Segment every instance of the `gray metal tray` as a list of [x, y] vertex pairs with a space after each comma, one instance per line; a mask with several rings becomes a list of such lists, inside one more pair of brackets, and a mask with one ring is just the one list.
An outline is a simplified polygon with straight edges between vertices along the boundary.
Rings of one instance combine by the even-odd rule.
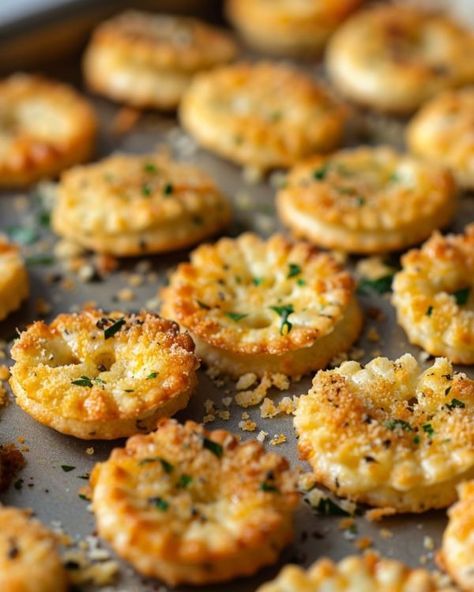
[[[23, 507], [31, 507], [46, 524], [60, 523], [65, 532], [76, 538], [93, 534], [94, 518], [87, 510], [87, 503], [78, 497], [79, 489], [86, 483], [79, 478], [90, 471], [95, 463], [107, 458], [112, 448], [124, 442], [86, 442], [62, 435], [37, 423], [11, 402], [0, 413], [0, 444], [25, 438], [27, 466], [20, 475], [23, 487], [13, 487], [1, 498], [3, 503]], [[357, 532], [355, 536], [339, 529], [340, 517], [319, 516], [302, 500], [297, 514], [295, 543], [283, 553], [279, 564], [261, 571], [257, 576], [201, 590], [254, 591], [260, 583], [274, 577], [282, 565], [290, 561], [308, 565], [322, 555], [337, 559], [358, 551], [355, 541], [364, 536], [371, 537], [375, 549], [415, 566], [421, 562], [433, 567], [433, 551], [429, 542], [431, 537], [437, 548], [445, 523], [445, 511], [386, 519], [380, 524], [369, 523], [362, 515], [356, 518]], [[238, 168], [196, 147], [179, 129], [175, 118], [149, 113], [143, 115], [136, 126], [126, 136], [114, 137], [110, 132], [110, 125], [120, 107], [93, 97], [101, 122], [101, 134], [97, 157], [104, 156], [112, 151], [145, 152], [162, 145], [167, 146], [181, 158], [196, 163], [213, 175], [220, 186], [235, 203], [235, 218], [229, 234], [236, 235], [247, 229], [266, 235], [281, 229], [275, 215], [273, 202], [275, 190], [268, 181], [249, 185]], [[17, 327], [21, 328], [38, 317], [35, 308], [36, 298], [42, 298], [53, 306], [46, 319], [91, 300], [104, 309], [136, 310], [153, 303], [158, 288], [166, 282], [166, 275], [173, 266], [187, 258], [188, 252], [179, 252], [171, 255], [146, 258], [157, 276], [135, 289], [136, 300], [125, 303], [116, 302], [117, 290], [128, 286], [126, 276], [142, 259], [122, 260], [118, 270], [105, 281], [80, 282], [75, 274], [64, 272], [60, 264], [29, 266], [32, 294], [21, 310], [0, 324], [0, 337], [9, 341]], [[362, 361], [369, 361], [376, 349], [392, 359], [408, 351], [418, 357], [420, 350], [409, 345], [402, 330], [398, 327], [387, 295], [361, 295], [363, 308], [376, 307], [383, 310], [385, 319], [377, 323], [368, 319], [362, 337], [356, 345], [365, 351]], [[243, 439], [255, 437], [259, 430], [268, 431], [267, 446], [287, 456], [295, 467], [298, 463], [291, 417], [261, 419], [258, 407], [247, 410], [258, 426], [256, 433], [243, 432], [237, 427], [244, 409], [232, 405], [231, 420], [211, 422], [209, 428], [222, 427], [240, 434]], [[0, 195], [0, 230], [28, 224], [39, 217], [42, 208], [33, 190], [28, 193], [6, 192]], [[400, 143], [403, 124], [354, 112], [350, 144], [388, 137], [395, 143]], [[212, 399], [222, 409], [221, 400], [227, 387], [217, 388], [204, 372], [200, 371], [198, 388], [187, 409], [177, 415], [179, 419], [203, 420], [205, 399]], [[119, 582], [111, 589], [130, 592], [167, 589], [158, 583], [145, 580], [136, 575], [130, 567], [122, 564]], [[459, 231], [474, 218], [474, 199], [464, 195], [452, 230]], [[25, 249], [26, 254], [51, 253], [55, 238], [44, 228], [44, 239]], [[275, 394], [276, 398], [306, 392], [310, 383], [310, 377], [292, 386], [289, 392]], [[73, 291], [61, 290], [57, 275], [71, 279], [75, 286]], [[367, 341], [367, 331], [375, 325], [381, 337], [379, 344]], [[287, 442], [279, 446], [269, 446], [271, 436], [281, 433], [287, 435]], [[66, 474], [61, 465], [77, 467]], [[85, 452], [91, 446], [95, 449], [91, 456]], [[357, 259], [351, 258], [349, 263], [352, 267]], [[71, 67], [64, 70], [70, 78]]]

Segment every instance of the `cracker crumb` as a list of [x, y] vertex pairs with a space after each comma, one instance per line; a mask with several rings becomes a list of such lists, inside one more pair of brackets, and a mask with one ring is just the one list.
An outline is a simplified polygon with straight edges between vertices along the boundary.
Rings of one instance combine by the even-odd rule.
[[389, 507], [383, 508], [376, 508], [365, 511], [365, 518], [371, 522], [375, 522], [379, 521], [388, 516], [396, 515], [396, 509]]
[[239, 391], [249, 389], [257, 380], [257, 375], [253, 373], [246, 373], [239, 378], [236, 384], [236, 389]]
[[375, 328], [371, 327], [367, 333], [367, 339], [371, 342], [375, 343], [379, 341], [380, 341], [380, 336], [378, 332]]
[[243, 431], [253, 432], [257, 429], [257, 425], [254, 421], [250, 420], [243, 420], [239, 422], [238, 427]]
[[393, 532], [388, 529], [383, 528], [383, 529], [380, 530], [379, 533], [382, 539], [389, 539], [393, 537]]
[[258, 441], [263, 443], [267, 436], [268, 436], [268, 432], [261, 430], [258, 434], [256, 438]]
[[122, 107], [117, 113], [111, 122], [111, 126], [110, 130], [113, 135], [123, 135], [132, 130], [133, 127], [137, 124], [139, 119], [141, 115], [140, 111], [134, 108], [128, 107]]
[[281, 433], [282, 434], [277, 434], [274, 436], [273, 437], [270, 442], [271, 445], [276, 446], [285, 443], [287, 440], [287, 438], [285, 434]]
[[92, 455], [96, 452], [95, 451], [94, 447], [88, 447], [85, 452], [86, 452], [87, 455]]
[[229, 407], [231, 405], [232, 401], [232, 397], [224, 397], [222, 400], [222, 402], [225, 407]]
[[424, 536], [423, 543], [424, 548], [431, 551], [434, 550], [435, 544], [433, 538], [429, 536]]
[[204, 402], [204, 406], [205, 412], [209, 414], [210, 413], [215, 410], [215, 405], [214, 401], [210, 399], [206, 399]]
[[260, 414], [262, 418], [272, 418], [276, 416], [284, 414], [289, 415], [294, 414], [296, 409], [297, 401], [297, 397], [289, 398], [291, 397], [285, 397], [276, 405], [270, 398], [266, 397], [260, 407]]
[[121, 302], [129, 302], [133, 301], [136, 297], [135, 293], [129, 288], [123, 288], [118, 291], [117, 296], [118, 300]]
[[365, 537], [361, 537], [355, 541], [355, 546], [361, 551], [369, 548], [373, 546], [373, 542], [371, 538], [366, 536]]
[[0, 380], [2, 381], [6, 381], [8, 380], [10, 375], [9, 368], [5, 365], [0, 365]]
[[204, 415], [202, 422], [204, 424], [210, 423], [214, 421], [215, 421], [216, 417], [214, 414], [206, 414], [208, 415]]
[[230, 419], [230, 412], [227, 410], [221, 410], [217, 411], [217, 417], [222, 420], [227, 421]]
[[8, 399], [8, 395], [7, 391], [4, 386], [0, 384], [0, 408], [7, 404]]
[[[245, 375], [239, 379], [236, 389], [241, 391], [236, 394], [235, 400], [238, 405], [245, 408], [251, 406], [261, 403], [265, 398], [270, 388], [273, 386], [281, 390], [285, 390], [289, 388], [290, 383], [289, 379], [286, 375], [279, 373], [271, 374], [265, 373], [255, 388], [251, 390], [240, 390], [239, 385], [240, 381], [245, 377], [249, 377], [243, 380], [243, 385], [246, 385], [256, 375], [252, 374], [251, 376]], [[242, 385], [242, 382], [240, 385], [243, 388], [249, 388]], [[255, 380], [250, 384], [254, 385]]]

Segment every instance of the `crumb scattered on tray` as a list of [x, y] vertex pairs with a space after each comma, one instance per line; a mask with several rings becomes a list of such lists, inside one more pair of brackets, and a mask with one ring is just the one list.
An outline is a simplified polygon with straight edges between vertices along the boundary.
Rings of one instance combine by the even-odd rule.
[[20, 470], [25, 466], [26, 462], [22, 452], [12, 443], [0, 446], [0, 492], [5, 491], [10, 485]]
[[240, 377], [236, 385], [238, 392], [235, 398], [236, 403], [240, 406], [245, 408], [251, 406], [256, 405], [262, 402], [266, 396], [271, 387], [275, 387], [281, 391], [289, 389], [290, 381], [286, 375], [280, 373], [272, 374], [266, 373], [254, 389], [246, 390], [255, 384], [257, 377], [253, 374], [246, 374]]
[[379, 521], [388, 516], [393, 516], [396, 512], [395, 508], [386, 507], [384, 508], [375, 508], [365, 511], [365, 518], [371, 522], [375, 522]]

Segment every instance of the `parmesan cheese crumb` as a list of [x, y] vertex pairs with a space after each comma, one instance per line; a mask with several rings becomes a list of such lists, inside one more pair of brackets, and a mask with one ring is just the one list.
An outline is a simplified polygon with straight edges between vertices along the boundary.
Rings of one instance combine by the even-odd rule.
[[268, 435], [268, 432], [261, 430], [258, 434], [256, 438], [259, 442], [264, 442], [264, 441]]
[[243, 420], [239, 422], [238, 427], [243, 431], [253, 432], [257, 429], [257, 425], [254, 421], [250, 420]]
[[271, 439], [270, 444], [274, 446], [276, 446], [285, 443], [287, 440], [287, 438], [285, 434], [277, 434]]

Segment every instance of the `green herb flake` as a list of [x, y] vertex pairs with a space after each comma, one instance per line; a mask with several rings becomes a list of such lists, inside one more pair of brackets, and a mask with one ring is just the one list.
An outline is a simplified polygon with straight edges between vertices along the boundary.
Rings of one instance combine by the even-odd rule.
[[86, 501], [90, 501], [88, 497], [85, 495], [81, 493], [79, 493], [78, 496], [81, 500]]
[[289, 263], [289, 269], [287, 277], [288, 279], [296, 276], [300, 274], [302, 270], [300, 265], [293, 263]]
[[252, 278], [252, 283], [256, 286], [260, 286], [263, 282], [263, 278], [259, 277], [256, 277]]
[[39, 255], [33, 255], [25, 258], [26, 265], [33, 266], [45, 266], [54, 264], [55, 258], [51, 255], [41, 254]]
[[422, 427], [423, 431], [431, 438], [433, 436], [434, 432], [434, 430], [431, 424], [429, 423], [425, 424], [423, 424]]
[[228, 312], [224, 314], [226, 316], [232, 320], [236, 322], [237, 322], [247, 317], [248, 315], [249, 314], [232, 312]]
[[390, 430], [394, 431], [398, 429], [402, 430], [403, 431], [413, 431], [412, 427], [409, 423], [404, 420], [400, 419], [394, 419], [386, 421], [384, 425]]
[[151, 195], [152, 191], [152, 190], [149, 184], [145, 183], [144, 183], [141, 188], [141, 192], [143, 196], [148, 197]]
[[199, 307], [205, 310], [210, 310], [211, 307], [199, 300], [196, 300], [197, 303]]
[[174, 468], [174, 466], [166, 460], [160, 457], [149, 457], [143, 459], [138, 462], [139, 466], [144, 466], [150, 464], [152, 464], [158, 462], [160, 463], [163, 469], [167, 474], [171, 474]]
[[121, 318], [116, 321], [109, 327], [107, 327], [104, 331], [104, 339], [108, 339], [112, 337], [117, 333], [119, 332], [122, 327], [126, 324], [125, 318]]
[[145, 163], [144, 166], [144, 171], [148, 173], [155, 173], [157, 172], [157, 168], [155, 164], [153, 163]]
[[350, 516], [350, 513], [345, 510], [329, 498], [321, 498], [318, 503], [314, 508], [318, 514], [325, 516]]
[[266, 481], [265, 481], [260, 484], [260, 490], [264, 492], [268, 492], [277, 493], [279, 492], [278, 488], [273, 484]]
[[455, 299], [457, 305], [460, 306], [465, 305], [469, 299], [470, 289], [471, 288], [467, 287], [454, 292], [452, 295]]
[[174, 191], [174, 187], [172, 183], [166, 183], [163, 188], [163, 194], [167, 196], [171, 195]]
[[294, 313], [294, 308], [292, 304], [288, 304], [290, 305], [274, 306], [270, 307], [270, 309], [277, 313], [281, 317], [280, 334], [283, 335], [287, 335], [291, 331], [292, 327], [292, 323], [288, 319], [289, 316]]
[[65, 472], [67, 473], [72, 471], [76, 469], [76, 467], [75, 466], [65, 465], [61, 465], [61, 469]]
[[296, 283], [297, 283], [298, 286], [304, 286], [306, 285], [306, 281], [302, 278], [299, 278]]
[[426, 316], [431, 317], [433, 310], [433, 306], [429, 306], [426, 311]]
[[455, 398], [454, 397], [448, 405], [447, 403], [447, 407], [450, 411], [451, 410], [455, 408], [465, 408], [465, 403]]
[[81, 376], [81, 377], [72, 381], [71, 380], [71, 384], [78, 386], [91, 388], [93, 387], [93, 383], [91, 379], [89, 377], [85, 376]]
[[163, 512], [168, 510], [170, 504], [167, 501], [160, 497], [153, 497], [155, 498], [150, 498], [149, 501], [152, 505], [158, 509]]
[[359, 293], [366, 294], [372, 292], [376, 292], [379, 294], [383, 294], [391, 291], [394, 274], [389, 274], [373, 280], [367, 278], [363, 278], [359, 281], [357, 289]]
[[158, 372], [152, 372], [145, 378], [148, 380], [156, 378], [158, 376]]
[[358, 196], [356, 198], [357, 206], [361, 207], [366, 204], [366, 199], [364, 197]]
[[24, 245], [28, 245], [34, 243], [38, 238], [38, 233], [34, 229], [29, 227], [16, 226], [12, 226], [7, 228], [7, 233], [10, 239], [17, 243]]
[[181, 488], [185, 488], [192, 482], [192, 478], [191, 476], [186, 474], [183, 474], [179, 477], [178, 482], [178, 487]]
[[419, 445], [420, 441], [420, 437], [417, 435], [413, 437], [413, 442], [414, 444]]
[[217, 458], [221, 458], [223, 455], [223, 447], [218, 443], [214, 441], [204, 437], [203, 440], [203, 447], [213, 453]]
[[324, 166], [320, 168], [313, 171], [312, 175], [315, 180], [322, 180], [326, 177], [328, 170], [328, 166]]

